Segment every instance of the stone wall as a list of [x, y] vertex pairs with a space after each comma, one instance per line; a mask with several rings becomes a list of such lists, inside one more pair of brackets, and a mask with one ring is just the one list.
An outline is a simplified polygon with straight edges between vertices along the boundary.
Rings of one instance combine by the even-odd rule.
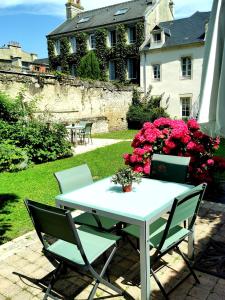
[[74, 123], [80, 120], [89, 120], [94, 122], [93, 129], [94, 132], [105, 132], [113, 130], [121, 130], [127, 128], [126, 113], [132, 100], [132, 87], [118, 87], [110, 83], [102, 82], [91, 82], [79, 80], [73, 77], [57, 78], [52, 75], [39, 75], [23, 74], [12, 72], [0, 71], [0, 91], [4, 91], [12, 97], [16, 97], [20, 91], [23, 91], [25, 101], [30, 101], [31, 99], [38, 98], [37, 105], [37, 114], [45, 114], [50, 120], [55, 120], [66, 123]]

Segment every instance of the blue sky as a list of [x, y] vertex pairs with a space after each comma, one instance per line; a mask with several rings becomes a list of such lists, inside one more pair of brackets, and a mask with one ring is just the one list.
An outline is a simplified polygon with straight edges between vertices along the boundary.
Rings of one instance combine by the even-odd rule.
[[[6, 44], [10, 41], [15, 41], [19, 42], [24, 50], [30, 52], [38, 54], [39, 58], [47, 57], [46, 35], [50, 32], [65, 20], [65, 4], [67, 0], [1, 0], [0, 5], [0, 46]], [[196, 11], [208, 11], [211, 9], [213, 0], [174, 0], [175, 6], [175, 18], [181, 18], [189, 16]], [[127, 1], [128, 0], [81, 0], [82, 6], [87, 10]]]

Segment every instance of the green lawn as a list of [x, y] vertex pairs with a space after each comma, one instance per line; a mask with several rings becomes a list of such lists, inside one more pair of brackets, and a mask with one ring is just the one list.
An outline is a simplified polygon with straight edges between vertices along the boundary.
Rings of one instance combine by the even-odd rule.
[[135, 134], [139, 131], [137, 130], [123, 130], [121, 131], [115, 131], [106, 133], [94, 134], [93, 136], [94, 138], [111, 139], [133, 139]]
[[53, 175], [54, 172], [72, 167], [80, 164], [87, 163], [91, 170], [94, 180], [97, 180], [112, 175], [119, 167], [123, 166], [123, 153], [131, 151], [130, 142], [124, 142], [114, 145], [102, 148], [70, 158], [60, 160], [39, 165], [35, 165], [24, 171], [16, 173], [0, 173], [0, 208], [1, 212], [0, 219], [0, 243], [6, 242], [6, 241], [21, 235], [26, 232], [32, 229], [23, 201], [26, 197], [35, 200], [54, 205], [55, 204], [54, 200], [55, 196], [59, 194], [57, 183]]

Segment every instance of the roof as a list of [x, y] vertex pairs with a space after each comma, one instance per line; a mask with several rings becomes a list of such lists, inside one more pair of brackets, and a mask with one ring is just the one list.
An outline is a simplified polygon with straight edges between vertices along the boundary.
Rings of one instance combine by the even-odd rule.
[[33, 61], [33, 64], [48, 65], [49, 63], [49, 59], [47, 58], [43, 58], [41, 59], [37, 59]]
[[[160, 48], [164, 48], [181, 45], [185, 45], [194, 43], [199, 42], [203, 42], [205, 37], [205, 25], [209, 20], [210, 12], [200, 12], [198, 11], [191, 16], [187, 18], [179, 19], [171, 21], [163, 22], [159, 23], [159, 27], [164, 30], [166, 35], [165, 42]], [[149, 49], [150, 41], [149, 39], [142, 48], [142, 50]]]
[[[105, 7], [87, 11], [82, 12], [73, 18], [66, 21], [50, 33], [48, 36], [61, 34], [69, 32], [76, 31], [86, 30], [90, 28], [95, 28], [107, 25], [120, 23], [130, 20], [140, 19], [143, 18], [147, 10], [153, 7], [155, 1], [137, 0], [132, 0], [134, 1], [129, 1]], [[115, 15], [118, 11], [125, 9], [129, 9], [123, 14]], [[79, 23], [79, 21], [84, 18], [91, 18], [87, 22]]]

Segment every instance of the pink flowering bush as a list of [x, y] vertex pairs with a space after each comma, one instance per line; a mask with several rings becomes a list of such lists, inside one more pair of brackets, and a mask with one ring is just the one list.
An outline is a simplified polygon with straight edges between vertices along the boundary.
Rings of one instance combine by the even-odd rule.
[[215, 157], [214, 154], [215, 150], [219, 148], [220, 138], [213, 138], [203, 133], [200, 129], [200, 127], [196, 120], [191, 119], [186, 123], [182, 120], [174, 120], [167, 118], [158, 118], [153, 123], [147, 122], [143, 125], [143, 127], [135, 136], [132, 145], [134, 149], [132, 154], [124, 154], [125, 165], [126, 164], [132, 167], [134, 171], [149, 174], [151, 166], [151, 156], [155, 153], [171, 155], [191, 157], [191, 160], [189, 170], [189, 181], [194, 184], [197, 184], [202, 182], [213, 183], [213, 180], [215, 172], [221, 172], [225, 171], [225, 159], [219, 157]]

